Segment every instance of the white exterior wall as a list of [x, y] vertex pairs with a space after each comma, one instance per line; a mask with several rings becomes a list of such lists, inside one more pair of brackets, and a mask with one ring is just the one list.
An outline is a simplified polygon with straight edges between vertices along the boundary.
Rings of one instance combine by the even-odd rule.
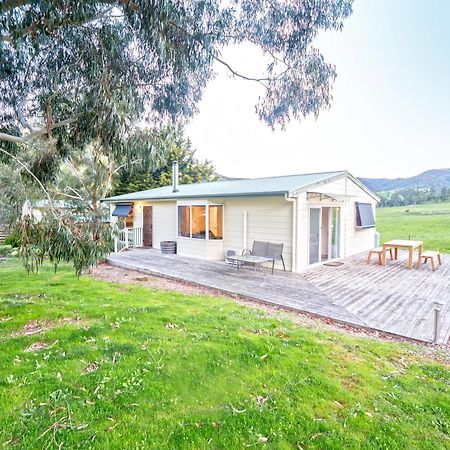
[[143, 226], [143, 205], [144, 204], [135, 202], [133, 206], [133, 227], [138, 228], [142, 228]]
[[299, 272], [308, 268], [309, 254], [309, 205], [315, 205], [337, 207], [341, 207], [340, 240], [340, 255], [344, 258], [367, 250], [374, 247], [376, 227], [372, 228], [361, 229], [356, 227], [356, 211], [355, 202], [371, 203], [374, 211], [374, 218], [376, 213], [376, 202], [374, 198], [368, 194], [352, 180], [346, 176], [342, 178], [310, 189], [310, 191], [327, 194], [333, 194], [339, 196], [348, 196], [346, 200], [337, 202], [330, 199], [313, 199], [307, 200], [307, 194], [303, 193], [299, 195], [298, 215], [297, 268]]
[[[229, 198], [223, 200], [224, 208], [224, 250], [234, 250], [239, 253], [243, 250], [245, 238], [244, 233], [244, 215], [247, 210], [247, 226], [246, 247], [251, 249], [254, 240], [267, 241], [274, 243], [283, 243], [283, 255], [286, 265], [286, 270], [291, 270], [292, 264], [292, 226], [293, 208], [292, 203], [286, 201], [283, 196], [275, 197]], [[281, 261], [276, 264], [276, 268], [282, 268]]]
[[143, 228], [143, 206], [152, 206], [152, 222], [153, 226], [152, 239], [152, 247], [159, 249], [160, 247], [160, 242], [164, 240], [176, 240], [176, 202], [172, 201], [165, 202], [134, 202], [133, 215], [133, 226], [136, 228]]
[[[299, 193], [295, 201], [287, 201], [284, 196], [273, 196], [224, 198], [207, 201], [207, 199], [170, 201], [136, 202], [134, 212], [134, 227], [143, 227], [143, 205], [153, 205], [153, 247], [159, 249], [161, 240], [176, 240], [179, 255], [208, 260], [223, 260], [226, 250], [235, 250], [238, 254], [245, 248], [251, 249], [254, 240], [283, 243], [283, 254], [287, 270], [292, 270], [293, 264], [292, 246], [295, 241], [295, 271], [299, 272], [309, 269], [309, 210], [311, 205], [316, 205], [340, 208], [340, 257], [346, 257], [368, 250], [374, 246], [376, 228], [356, 229], [356, 213], [355, 202], [372, 203], [375, 217], [376, 201], [352, 180], [346, 176], [340, 179], [309, 188], [311, 192], [342, 196], [337, 202], [326, 198], [321, 200], [316, 198], [307, 199], [307, 192]], [[185, 205], [214, 204], [224, 205], [223, 240], [191, 239], [177, 236], [177, 205]], [[295, 237], [293, 233], [293, 224], [294, 208], [296, 208], [297, 226]], [[275, 266], [281, 269], [283, 265], [279, 262]], [[111, 217], [112, 222], [117, 221], [116, 217]], [[111, 203], [111, 212], [115, 206]]]
[[190, 257], [195, 258], [207, 260], [207, 241], [204, 239], [195, 239], [180, 237], [178, 237], [177, 242], [177, 253], [182, 256]]
[[164, 240], [177, 240], [177, 217], [176, 202], [171, 201], [169, 202], [155, 202], [151, 204], [153, 207], [152, 216], [153, 226], [153, 248], [160, 249], [160, 242]]
[[111, 203], [109, 204], [110, 210], [110, 223], [112, 224], [116, 224], [118, 220], [118, 218], [117, 217], [112, 215], [113, 212], [116, 206], [116, 204], [115, 203]]
[[297, 202], [297, 265], [296, 271], [299, 272], [306, 270], [308, 268], [309, 254], [309, 206], [306, 192], [299, 195]]

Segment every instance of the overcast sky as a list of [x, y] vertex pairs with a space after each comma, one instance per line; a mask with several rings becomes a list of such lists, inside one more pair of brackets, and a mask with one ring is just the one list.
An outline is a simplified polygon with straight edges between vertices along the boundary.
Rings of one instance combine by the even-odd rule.
[[[330, 110], [322, 112], [317, 120], [313, 118], [289, 124], [286, 131], [273, 131], [258, 119], [254, 109], [260, 90], [259, 86], [250, 82], [234, 79], [223, 68], [217, 67], [218, 75], [208, 86], [201, 103], [199, 114], [193, 118], [187, 129], [199, 157], [212, 160], [221, 174], [238, 177], [256, 177], [346, 169], [356, 176], [373, 177], [386, 177], [411, 176], [428, 169], [450, 167], [450, 0], [355, 0], [353, 15], [345, 21], [343, 32], [326, 32], [317, 42], [328, 61], [336, 65], [338, 75], [333, 92], [334, 100]], [[251, 47], [235, 47], [226, 50], [223, 57], [241, 72], [252, 76], [259, 75], [263, 65], [262, 56]]]

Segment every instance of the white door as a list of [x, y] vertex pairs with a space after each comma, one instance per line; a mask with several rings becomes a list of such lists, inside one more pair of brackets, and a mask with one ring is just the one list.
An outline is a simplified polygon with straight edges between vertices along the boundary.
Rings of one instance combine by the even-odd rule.
[[321, 207], [310, 207], [310, 217], [309, 224], [310, 222], [309, 239], [309, 264], [314, 264], [320, 262], [321, 236]]
[[336, 207], [330, 208], [331, 212], [330, 217], [330, 254], [329, 252], [331, 258], [340, 258], [340, 208]]

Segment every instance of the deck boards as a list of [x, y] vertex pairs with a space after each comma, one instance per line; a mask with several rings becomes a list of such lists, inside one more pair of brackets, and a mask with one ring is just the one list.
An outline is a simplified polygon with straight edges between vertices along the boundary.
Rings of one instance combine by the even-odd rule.
[[222, 262], [197, 260], [176, 255], [163, 255], [152, 249], [134, 249], [128, 252], [112, 254], [108, 260], [111, 264], [152, 274], [184, 280], [233, 294], [291, 308], [358, 326], [364, 326], [399, 335], [421, 340], [430, 341], [433, 335], [433, 301], [443, 302], [441, 331], [439, 341], [447, 343], [450, 336], [450, 256], [444, 257], [444, 264], [434, 273], [425, 265], [419, 270], [406, 268], [406, 256], [396, 261], [388, 261], [386, 268], [375, 264], [367, 265], [365, 254], [345, 259], [343, 265], [338, 267], [318, 266], [300, 274], [278, 271], [273, 277], [268, 270], [263, 272], [246, 269], [238, 271]]

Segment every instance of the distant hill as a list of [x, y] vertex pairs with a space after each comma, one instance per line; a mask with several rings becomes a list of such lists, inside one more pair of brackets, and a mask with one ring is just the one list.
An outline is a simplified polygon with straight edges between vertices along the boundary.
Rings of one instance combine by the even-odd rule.
[[440, 189], [444, 187], [450, 188], [450, 169], [432, 169], [424, 172], [418, 175], [408, 178], [397, 178], [393, 179], [383, 178], [359, 178], [363, 183], [375, 192], [379, 192], [415, 188], [429, 188]]

